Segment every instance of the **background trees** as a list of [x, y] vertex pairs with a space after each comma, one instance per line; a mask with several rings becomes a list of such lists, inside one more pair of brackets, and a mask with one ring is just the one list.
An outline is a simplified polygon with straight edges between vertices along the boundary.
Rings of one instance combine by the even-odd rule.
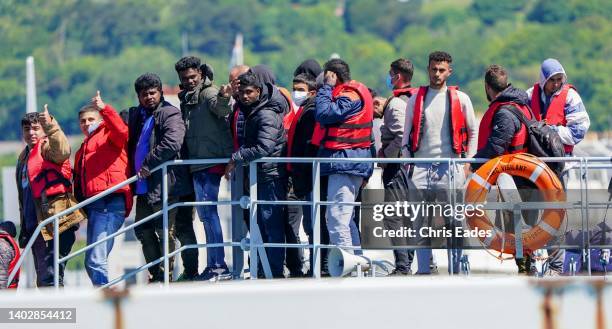
[[455, 71], [450, 81], [471, 95], [476, 109], [482, 112], [487, 107], [482, 84], [483, 71], [488, 64], [499, 63], [509, 68], [513, 84], [526, 88], [538, 79], [539, 65], [544, 58], [557, 57], [564, 65], [571, 81], [578, 88], [591, 115], [593, 130], [609, 129], [612, 74], [612, 24], [608, 18], [612, 16], [612, 2], [603, 0], [580, 1], [525, 0], [505, 2], [486, 0], [375, 1], [361, 0], [164, 0], [116, 1], [102, 0], [0, 0], [0, 121], [1, 139], [17, 139], [19, 135], [19, 120], [25, 109], [25, 56], [32, 55], [36, 57], [39, 104], [47, 103], [69, 133], [78, 133], [75, 115], [99, 88], [107, 100], [121, 109], [136, 104], [132, 83], [139, 74], [149, 71], [158, 73], [166, 84], [177, 85], [173, 64], [185, 52], [199, 55], [214, 66], [217, 83], [225, 83], [233, 38], [239, 31], [245, 36], [245, 59], [248, 64], [265, 63], [274, 70], [281, 85], [289, 85], [293, 69], [305, 58], [315, 58], [322, 63], [334, 52], [349, 61], [353, 75], [381, 93], [388, 93], [384, 84], [388, 63], [401, 56], [411, 59], [416, 65], [414, 84], [426, 83], [427, 54], [434, 50], [445, 50], [453, 54]]

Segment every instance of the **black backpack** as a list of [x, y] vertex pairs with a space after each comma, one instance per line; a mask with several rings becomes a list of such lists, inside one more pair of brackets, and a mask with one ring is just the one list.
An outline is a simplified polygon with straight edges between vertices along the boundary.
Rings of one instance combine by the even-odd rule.
[[[564, 146], [557, 131], [543, 121], [528, 119], [520, 110], [513, 106], [508, 108], [527, 128], [528, 136], [528, 152], [538, 157], [564, 157], [565, 155]], [[559, 177], [564, 168], [564, 162], [547, 162], [547, 164]]]

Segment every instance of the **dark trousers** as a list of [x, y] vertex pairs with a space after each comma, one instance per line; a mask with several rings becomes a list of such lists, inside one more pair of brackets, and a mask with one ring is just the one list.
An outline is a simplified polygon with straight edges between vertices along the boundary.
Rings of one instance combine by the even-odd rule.
[[[135, 235], [141, 243], [144, 257], [147, 264], [156, 260], [163, 256], [163, 216], [161, 213], [159, 216], [135, 228]], [[162, 209], [161, 202], [154, 205], [150, 205], [144, 196], [138, 196], [136, 203], [136, 212], [135, 221], [137, 222], [150, 215]], [[174, 225], [176, 216], [177, 209], [176, 208], [168, 212], [168, 233], [169, 253], [175, 250], [175, 229]], [[150, 281], [163, 281], [164, 274], [163, 261], [149, 268]], [[172, 274], [174, 258], [170, 258], [169, 263], [169, 273]], [[169, 205], [173, 202], [169, 200]]]
[[[292, 243], [297, 244], [301, 243], [299, 236], [303, 215], [302, 206], [295, 206], [291, 205], [287, 207], [287, 219], [285, 222], [285, 238], [287, 243]], [[301, 276], [303, 273], [302, 269], [303, 265], [303, 249], [299, 248], [286, 248], [286, 264], [291, 276]], [[289, 180], [289, 190], [287, 199], [291, 201], [295, 201], [299, 200], [293, 192], [293, 189], [291, 185], [291, 180]]]
[[[193, 227], [193, 214], [194, 206], [183, 206], [183, 207], [179, 207], [176, 213], [175, 226], [176, 237], [179, 241], [181, 246], [198, 244]], [[190, 248], [192, 249], [187, 249], [181, 252], [181, 257], [183, 264], [185, 274], [189, 276], [198, 274], [198, 248]], [[195, 196], [192, 194], [178, 198], [180, 202], [195, 201]]]
[[[259, 204], [257, 207], [258, 211], [257, 215], [258, 225], [264, 243], [285, 243], [285, 224], [286, 206], [282, 205], [267, 205]], [[258, 200], [272, 201], [285, 200], [287, 193], [287, 189], [286, 180], [282, 179], [278, 179], [263, 182], [259, 182], [257, 188]], [[273, 277], [278, 278], [284, 277], [285, 248], [273, 247], [275, 248], [265, 248], [266, 253], [271, 269]]]
[[[410, 272], [415, 253], [413, 249], [393, 249], [396, 270], [400, 272]], [[387, 163], [382, 174], [383, 186], [387, 187], [387, 186], [397, 175], [400, 169], [400, 163]], [[407, 223], [403, 220], [399, 218], [395, 218], [391, 217], [386, 219], [385, 223], [388, 229], [400, 229], [402, 226], [407, 227], [411, 227], [412, 223]], [[385, 192], [385, 202], [402, 201], [406, 200], [398, 200], [393, 193]], [[403, 239], [392, 239], [393, 244], [400, 244], [408, 245], [409, 241], [399, 241]]]
[[[32, 246], [32, 251], [34, 259], [35, 269], [37, 278], [36, 282], [38, 287], [53, 286], [54, 282], [54, 258], [53, 254], [54, 250], [54, 240], [44, 241], [41, 235], [39, 235]], [[65, 231], [59, 235], [59, 258], [63, 258], [69, 254], [76, 239], [75, 231], [78, 229], [78, 225]], [[64, 269], [67, 262], [59, 263], [59, 285], [63, 286]]]

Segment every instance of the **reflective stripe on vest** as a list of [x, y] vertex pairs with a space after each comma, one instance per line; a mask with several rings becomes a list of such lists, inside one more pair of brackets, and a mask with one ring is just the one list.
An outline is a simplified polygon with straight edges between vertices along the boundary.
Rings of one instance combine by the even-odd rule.
[[[20, 257], [20, 251], [19, 247], [14, 238], [4, 231], [0, 231], [0, 239], [4, 239], [9, 242], [15, 253], [14, 258], [10, 261], [8, 269], [8, 274], [12, 273]], [[8, 287], [10, 289], [16, 289], [18, 285], [20, 270], [18, 270], [12, 282]]]
[[[478, 145], [478, 149], [479, 151], [485, 147], [493, 129], [492, 124], [493, 118], [495, 114], [502, 106], [509, 105], [517, 108], [528, 118], [532, 117], [528, 107], [524, 105], [520, 105], [513, 102], [492, 102], [481, 120], [479, 128]], [[525, 153], [528, 151], [527, 146], [527, 130], [525, 125], [521, 123], [520, 131], [514, 135], [508, 148], [504, 154], [519, 153]]]
[[[565, 116], [565, 106], [568, 94], [570, 88], [575, 90], [574, 86], [567, 83], [563, 85], [559, 94], [553, 97], [546, 111], [544, 118], [542, 118], [542, 108], [541, 89], [539, 83], [535, 83], [533, 87], [531, 102], [531, 107], [535, 117], [539, 122], [543, 119], [550, 125], [559, 125], [566, 126], [567, 122]], [[564, 145], [565, 153], [569, 154], [573, 152], [574, 145]]]
[[[468, 141], [466, 125], [457, 91], [458, 86], [447, 86], [447, 95], [450, 106], [450, 130], [453, 144], [452, 148], [455, 153], [464, 156], [467, 152]], [[428, 90], [428, 86], [423, 86], [418, 89], [415, 101], [412, 127], [409, 140], [409, 148], [412, 154], [418, 151], [423, 132], [424, 122], [423, 118], [424, 106], [424, 101]]]
[[350, 82], [336, 86], [332, 92], [332, 101], [338, 98], [342, 92], [349, 91], [356, 92], [361, 100], [362, 106], [360, 112], [348, 118], [343, 122], [337, 124], [322, 126], [317, 122], [314, 131], [311, 143], [329, 149], [336, 150], [358, 148], [369, 148], [372, 142], [371, 138], [373, 122], [373, 103], [371, 95], [367, 87], [359, 82], [352, 80]]
[[33, 147], [28, 157], [27, 164], [29, 182], [32, 189], [33, 197], [40, 198], [44, 190], [47, 196], [51, 196], [59, 194], [70, 192], [72, 172], [68, 158], [60, 165], [44, 159], [41, 153], [41, 148], [43, 143], [48, 142], [45, 140], [41, 140]]

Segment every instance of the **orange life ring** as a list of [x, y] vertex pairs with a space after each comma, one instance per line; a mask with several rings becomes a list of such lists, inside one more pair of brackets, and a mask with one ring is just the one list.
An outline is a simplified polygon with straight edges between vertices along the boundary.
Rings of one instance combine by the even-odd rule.
[[[495, 183], [499, 174], [503, 172], [513, 176], [518, 176], [528, 179], [536, 185], [543, 195], [544, 202], [566, 202], [565, 192], [561, 182], [554, 172], [542, 161], [530, 154], [520, 153], [503, 155], [488, 161], [473, 174], [467, 184], [465, 203], [484, 203], [487, 193]], [[533, 251], [543, 247], [560, 229], [565, 216], [565, 209], [545, 209], [541, 220], [527, 232], [522, 233], [522, 243], [524, 253], [529, 254]], [[479, 238], [487, 248], [510, 254], [515, 254], [515, 234], [503, 232], [493, 225], [485, 213], [473, 212], [471, 216], [467, 216], [467, 223], [471, 229], [486, 230], [491, 230], [491, 236]], [[504, 241], [502, 251], [502, 238]]]

